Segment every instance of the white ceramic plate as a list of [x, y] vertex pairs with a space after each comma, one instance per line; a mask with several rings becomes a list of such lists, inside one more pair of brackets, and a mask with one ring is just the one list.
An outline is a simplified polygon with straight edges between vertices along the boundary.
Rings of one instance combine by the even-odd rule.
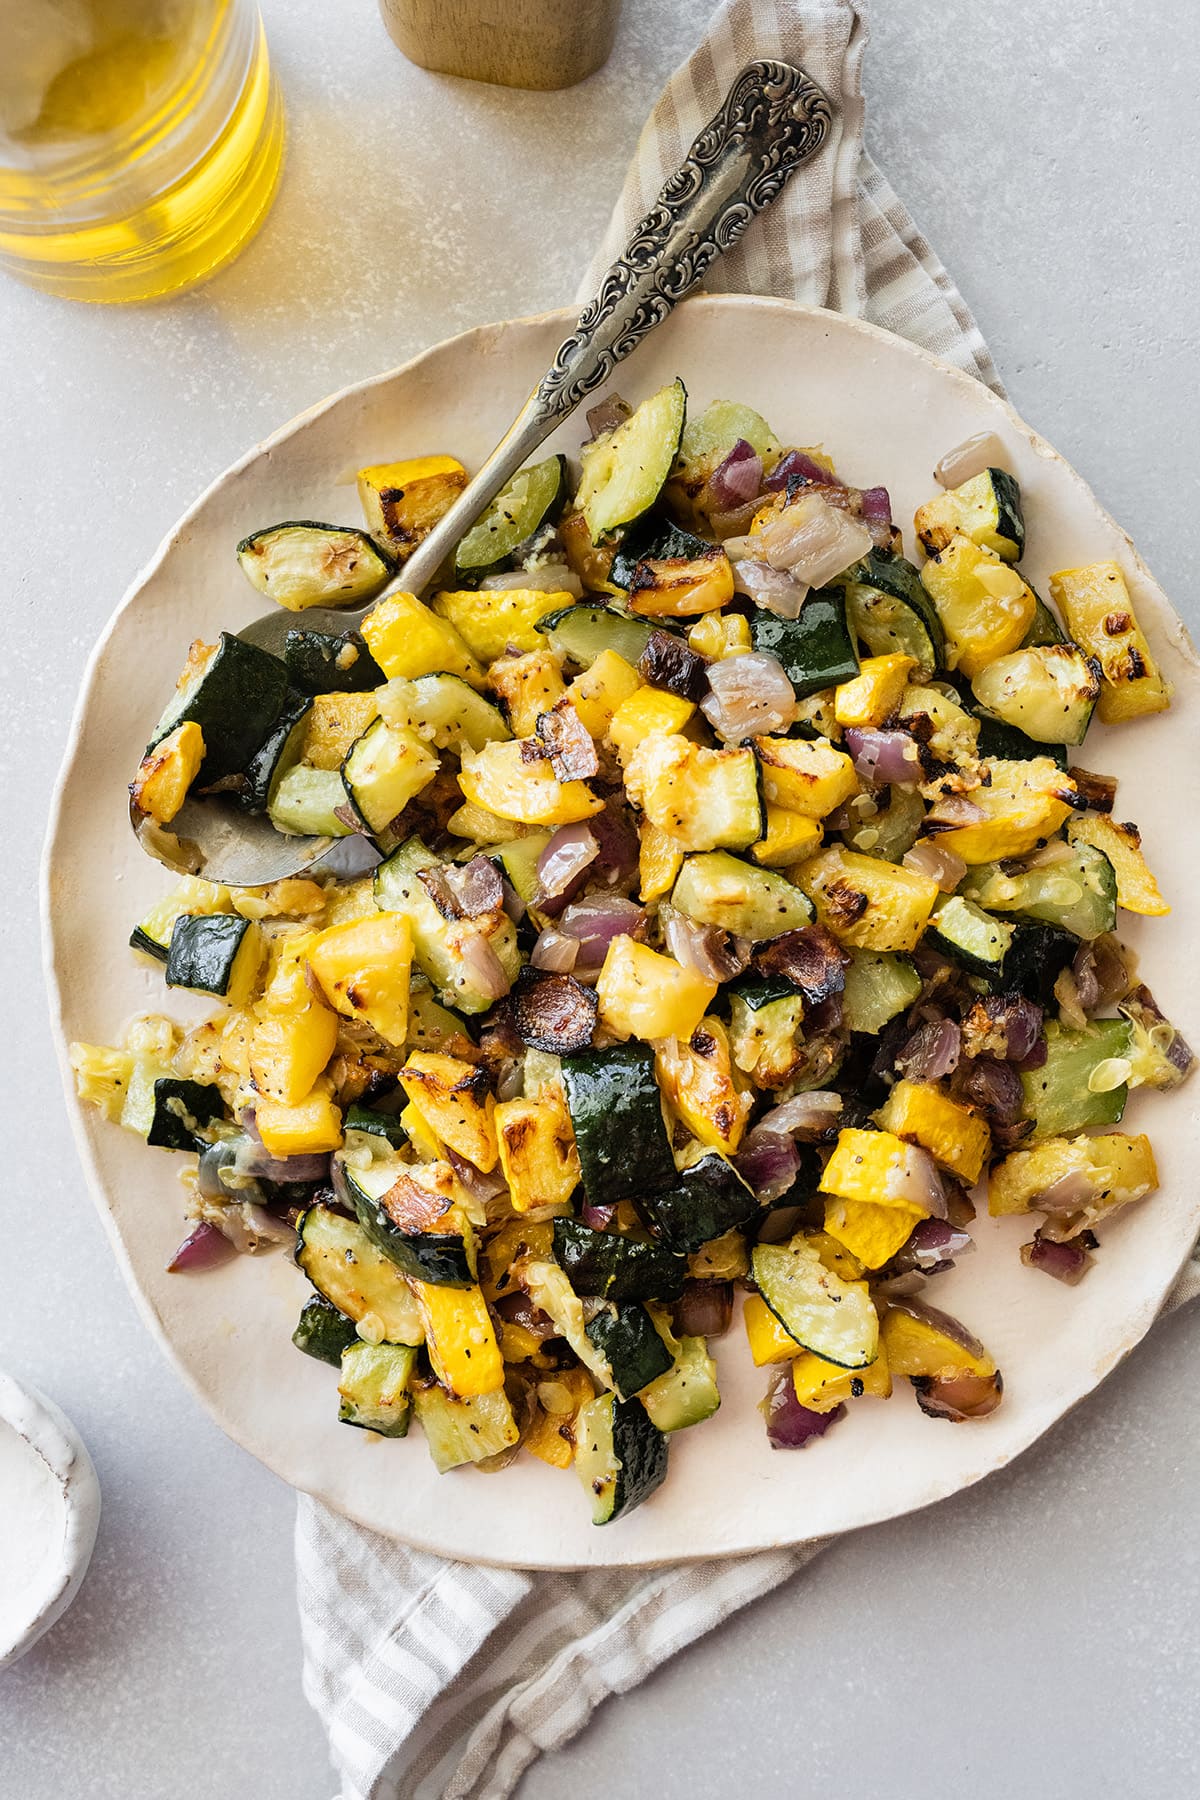
[[[45, 865], [49, 981], [80, 1152], [125, 1274], [163, 1346], [225, 1431], [288, 1481], [377, 1530], [456, 1557], [528, 1566], [636, 1565], [785, 1545], [894, 1516], [951, 1494], [1012, 1459], [1095, 1385], [1146, 1332], [1200, 1225], [1194, 1162], [1200, 1082], [1170, 1097], [1139, 1092], [1128, 1112], [1132, 1126], [1153, 1136], [1162, 1189], [1103, 1229], [1103, 1255], [1077, 1290], [1027, 1271], [1017, 1258], [1028, 1224], [979, 1220], [976, 1253], [936, 1284], [936, 1303], [962, 1316], [1000, 1360], [1006, 1402], [988, 1421], [955, 1427], [921, 1416], [906, 1383], [889, 1403], [864, 1403], [821, 1444], [796, 1455], [770, 1451], [756, 1406], [765, 1386], [736, 1327], [717, 1347], [723, 1403], [712, 1422], [674, 1438], [667, 1484], [628, 1520], [597, 1531], [575, 1479], [525, 1457], [494, 1479], [466, 1469], [439, 1478], [420, 1438], [378, 1442], [337, 1423], [333, 1372], [295, 1352], [289, 1337], [307, 1285], [283, 1257], [237, 1260], [210, 1274], [172, 1277], [163, 1269], [182, 1232], [174, 1161], [76, 1105], [64, 1053], [67, 1040], [114, 1041], [131, 1013], [177, 1002], [124, 948], [130, 928], [169, 880], [136, 846], [127, 823], [126, 784], [191, 638], [242, 627], [262, 608], [234, 562], [234, 545], [250, 530], [278, 518], [358, 519], [352, 472], [362, 464], [444, 449], [478, 466], [571, 323], [566, 312], [469, 332], [302, 415], [221, 477], [185, 516], [118, 609], [92, 660], [63, 769]], [[697, 406], [727, 396], [761, 409], [787, 443], [822, 443], [851, 482], [888, 484], [901, 522], [935, 489], [931, 472], [944, 451], [981, 429], [999, 433], [1021, 482], [1031, 534], [1023, 569], [1042, 591], [1051, 570], [1106, 557], [1121, 562], [1154, 650], [1177, 689], [1174, 711], [1110, 734], [1097, 726], [1082, 757], [1088, 767], [1121, 775], [1118, 818], [1135, 817], [1174, 913], [1162, 921], [1122, 920], [1158, 999], [1194, 1042], [1200, 1042], [1200, 983], [1189, 894], [1199, 869], [1185, 789], [1200, 716], [1200, 669], [1182, 626], [1130, 543], [1078, 476], [987, 389], [899, 339], [842, 317], [769, 299], [695, 299], [677, 310], [619, 373], [621, 391], [639, 398], [679, 373]], [[573, 451], [586, 431], [580, 419], [565, 426], [559, 447]]]

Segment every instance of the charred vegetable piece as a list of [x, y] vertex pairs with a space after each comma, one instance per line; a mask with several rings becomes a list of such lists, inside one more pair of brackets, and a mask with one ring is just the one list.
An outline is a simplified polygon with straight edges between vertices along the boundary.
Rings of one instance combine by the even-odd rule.
[[594, 1230], [575, 1219], [554, 1220], [554, 1253], [576, 1293], [617, 1302], [677, 1299], [688, 1271], [686, 1258], [663, 1244], [624, 1237], [614, 1232]]
[[689, 1254], [747, 1222], [760, 1210], [757, 1197], [729, 1160], [718, 1151], [710, 1151], [681, 1171], [674, 1186], [642, 1199], [638, 1208], [649, 1227], [673, 1250]]
[[913, 658], [920, 678], [929, 679], [944, 663], [944, 636], [938, 615], [915, 567], [899, 555], [875, 548], [843, 578], [847, 621], [851, 632], [873, 657], [899, 654]]
[[276, 799], [281, 781], [301, 759], [308, 733], [309, 719], [313, 704], [310, 695], [295, 695], [285, 707], [265, 740], [248, 763], [244, 772], [244, 785], [231, 796], [239, 806], [248, 811], [258, 813], [268, 811]]
[[1165, 710], [1170, 704], [1170, 687], [1159, 671], [1135, 614], [1123, 573], [1116, 563], [1109, 562], [1064, 570], [1050, 577], [1051, 594], [1063, 612], [1071, 635], [1084, 653], [1097, 659], [1102, 678], [1098, 707], [1101, 722], [1111, 724]]
[[397, 1161], [374, 1164], [364, 1171], [344, 1165], [345, 1179], [357, 1221], [373, 1245], [403, 1274], [428, 1283], [462, 1289], [474, 1286], [467, 1244], [461, 1232], [439, 1232], [423, 1228], [407, 1229], [397, 1224], [384, 1202], [399, 1183], [411, 1181], [410, 1166]]
[[358, 491], [368, 529], [400, 561], [406, 558], [453, 503], [468, 481], [464, 467], [455, 458], [443, 454], [366, 467], [358, 471]]
[[613, 1394], [603, 1394], [581, 1407], [576, 1424], [575, 1469], [591, 1500], [593, 1524], [603, 1525], [625, 1515], [651, 1496], [663, 1482], [667, 1474], [668, 1440], [652, 1423], [642, 1405], [636, 1400], [622, 1401]]
[[359, 1224], [320, 1204], [307, 1210], [298, 1221], [297, 1263], [326, 1302], [355, 1324], [363, 1323], [385, 1341], [420, 1342], [423, 1332], [420, 1316], [409, 1285], [393, 1262], [379, 1251]]
[[395, 564], [364, 531], [313, 521], [288, 521], [260, 530], [243, 539], [237, 546], [238, 563], [255, 589], [289, 611], [301, 611], [312, 606], [333, 607], [370, 600], [394, 573]]
[[637, 672], [646, 683], [691, 701], [699, 701], [706, 688], [705, 660], [679, 638], [663, 630], [655, 630], [651, 635], [637, 663]]
[[527, 967], [521, 971], [512, 995], [511, 1016], [514, 1029], [526, 1045], [558, 1056], [580, 1051], [590, 1045], [595, 1028], [598, 1006], [596, 994], [569, 975], [556, 974]]
[[972, 685], [975, 699], [989, 713], [1040, 744], [1076, 745], [1082, 742], [1100, 693], [1099, 664], [1074, 646], [1065, 643], [1023, 648], [996, 658], [975, 675]]
[[438, 773], [439, 759], [414, 731], [390, 725], [383, 717], [376, 719], [351, 748], [342, 765], [341, 776], [350, 808], [367, 832], [379, 837]]

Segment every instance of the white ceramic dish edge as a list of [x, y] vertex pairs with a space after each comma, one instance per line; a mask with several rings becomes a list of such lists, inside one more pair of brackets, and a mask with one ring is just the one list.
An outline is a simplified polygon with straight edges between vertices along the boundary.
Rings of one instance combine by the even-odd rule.
[[[56, 1028], [56, 1042], [76, 1140], [88, 1180], [125, 1277], [147, 1322], [191, 1388], [235, 1440], [262, 1457], [262, 1446], [249, 1442], [176, 1351], [167, 1325], [141, 1285], [111, 1212], [90, 1139], [74, 1097], [62, 1019], [62, 997], [54, 965], [50, 894], [51, 875], [67, 777], [78, 751], [82, 729], [105, 650], [121, 617], [177, 545], [208, 500], [257, 459], [345, 400], [387, 385], [445, 346], [437, 346], [406, 365], [352, 386], [301, 412], [219, 476], [189, 509], [127, 591], [91, 656], [70, 733], [48, 829], [41, 877], [46, 976]], [[1087, 1379], [1063, 1404], [1048, 1408], [1032, 1405], [1019, 1441], [995, 1453], [983, 1433], [971, 1469], [948, 1482], [931, 1481], [921, 1498], [861, 1507], [844, 1522], [847, 1529], [881, 1520], [943, 1498], [1008, 1462], [1110, 1372], [1147, 1331], [1191, 1246], [1181, 1238], [1171, 1268], [1159, 1268], [1155, 1283], [1125, 1317], [1122, 1335], [1091, 1362]], [[1168, 640], [1193, 679], [1200, 670], [1186, 630], [1161, 593], [1126, 532], [1105, 514], [1080, 476], [1006, 404], [969, 377], [906, 343], [903, 350], [970, 392], [975, 403], [985, 402], [1030, 451], [1062, 468], [1107, 530], [1118, 535], [1134, 574], [1152, 592], [1157, 640]], [[667, 1553], [647, 1554], [605, 1532], [605, 1549], [594, 1556], [512, 1556], [456, 1547], [453, 1554], [532, 1567], [580, 1567], [606, 1563], [651, 1565], [671, 1560]], [[714, 301], [693, 301], [680, 311], [706, 306], [799, 314], [895, 347], [900, 341], [864, 322], [780, 302], [733, 296]], [[477, 328], [450, 342], [461, 348], [474, 340], [483, 354], [513, 327], [568, 326], [572, 314], [563, 313]], [[803, 1533], [732, 1542], [687, 1553], [716, 1556], [735, 1550], [804, 1541]], [[384, 1529], [378, 1517], [357, 1514], [353, 1499], [342, 1495], [332, 1503], [375, 1529]], [[402, 1535], [418, 1547], [446, 1552], [447, 1544], [406, 1528]], [[321, 1497], [320, 1482], [302, 1482]]]

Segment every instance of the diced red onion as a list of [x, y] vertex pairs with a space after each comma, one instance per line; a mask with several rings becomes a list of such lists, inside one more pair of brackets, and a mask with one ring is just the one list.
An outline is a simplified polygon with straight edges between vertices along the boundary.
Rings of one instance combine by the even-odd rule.
[[637, 872], [639, 860], [639, 840], [620, 799], [610, 799], [603, 811], [589, 818], [588, 826], [599, 848], [593, 872], [613, 888], [621, 887], [632, 879]]
[[606, 396], [586, 411], [586, 420], [593, 438], [601, 436], [617, 428], [631, 416], [632, 409], [618, 394], [614, 393]]
[[876, 487], [861, 491], [862, 518], [877, 547], [884, 548], [889, 546], [895, 529], [889, 492], [886, 487]]
[[755, 1131], [813, 1142], [820, 1141], [836, 1128], [843, 1110], [842, 1096], [831, 1090], [813, 1089], [795, 1096], [767, 1112], [755, 1127]]
[[942, 1219], [946, 1218], [947, 1204], [943, 1184], [935, 1163], [929, 1152], [917, 1145], [908, 1144], [902, 1165], [890, 1167], [887, 1175], [886, 1198], [891, 1202], [907, 1202], [920, 1207], [931, 1217]]
[[943, 1377], [915, 1377], [912, 1382], [920, 1409], [928, 1416], [955, 1422], [965, 1422], [986, 1417], [998, 1407], [1002, 1400], [1003, 1385], [999, 1371], [989, 1377], [966, 1372]]
[[795, 480], [829, 486], [837, 481], [831, 472], [802, 451], [793, 449], [788, 451], [777, 463], [765, 480], [764, 487], [769, 492], [783, 491], [791, 480]]
[[434, 862], [417, 871], [418, 879], [441, 916], [449, 921], [463, 918], [463, 911], [456, 893], [450, 882], [446, 865]]
[[1007, 467], [1008, 457], [1005, 448], [996, 434], [988, 432], [975, 434], [946, 453], [935, 468], [935, 477], [944, 488], [955, 488], [990, 467]]
[[501, 875], [502, 909], [513, 924], [520, 924], [525, 917], [528, 909], [526, 905], [507, 876]]
[[[1061, 1019], [1073, 1030], [1082, 1031], [1087, 1028], [1088, 1018], [1083, 998], [1071, 967], [1065, 967], [1059, 971], [1053, 986], [1053, 996], [1058, 1002]], [[1085, 971], [1085, 981], [1091, 972]]]
[[501, 876], [492, 860], [481, 853], [473, 857], [465, 866], [446, 865], [446, 878], [457, 900], [463, 915], [474, 918], [504, 907], [504, 891]]
[[[324, 1182], [329, 1181], [330, 1161], [328, 1153], [298, 1155], [286, 1158], [275, 1158], [266, 1149], [257, 1128], [253, 1108], [248, 1108], [241, 1114], [239, 1122], [249, 1144], [235, 1148], [236, 1167], [239, 1174], [277, 1183], [297, 1182], [301, 1183]], [[230, 1139], [224, 1145], [213, 1146], [213, 1150], [225, 1149], [227, 1162]], [[232, 1190], [223, 1186], [224, 1197], [228, 1198]]]
[[1128, 991], [1130, 978], [1118, 941], [1108, 933], [1082, 944], [1072, 963], [1072, 973], [1084, 1011], [1091, 1014], [1122, 999]]
[[902, 730], [847, 727], [843, 735], [844, 748], [851, 757], [859, 778], [870, 787], [880, 787], [894, 783], [914, 782], [920, 778], [919, 747], [911, 734]]
[[928, 834], [956, 829], [979, 823], [987, 816], [983, 808], [964, 794], [951, 793], [940, 797], [926, 814], [923, 828]]
[[504, 1321], [518, 1326], [541, 1342], [558, 1335], [558, 1328], [550, 1317], [537, 1306], [523, 1290], [519, 1289], [504, 1296], [495, 1303], [495, 1310]]
[[686, 1280], [680, 1298], [675, 1302], [672, 1318], [672, 1328], [677, 1336], [709, 1337], [722, 1335], [730, 1326], [732, 1314], [733, 1293], [732, 1282], [707, 1279]]
[[539, 890], [536, 904], [545, 911], [545, 902], [561, 898], [573, 887], [577, 890], [590, 866], [598, 857], [599, 845], [589, 825], [581, 822], [562, 826], [555, 830], [538, 860], [537, 871]]
[[472, 986], [483, 996], [492, 1000], [500, 999], [509, 992], [511, 983], [489, 938], [477, 930], [465, 930], [454, 940], [464, 969]]
[[543, 746], [556, 778], [563, 783], [578, 779], [587, 780], [598, 773], [599, 763], [595, 743], [569, 698], [563, 695], [548, 711], [541, 713], [537, 720], [537, 739]]
[[1065, 1174], [1034, 1196], [1030, 1203], [1032, 1209], [1048, 1213], [1070, 1214], [1088, 1207], [1095, 1197], [1096, 1190], [1091, 1176], [1085, 1170], [1074, 1170]]
[[1054, 1242], [1042, 1236], [1039, 1230], [1030, 1243], [1020, 1246], [1021, 1261], [1028, 1267], [1040, 1270], [1067, 1285], [1075, 1286], [1083, 1277], [1092, 1263], [1092, 1256], [1076, 1241]]
[[957, 1096], [984, 1111], [994, 1124], [1006, 1125], [1015, 1124], [1023, 1109], [1024, 1093], [1020, 1077], [1011, 1063], [985, 1056], [961, 1062], [956, 1072], [955, 1090]]
[[947, 1017], [930, 1021], [920, 1026], [896, 1057], [896, 1065], [907, 1078], [919, 1082], [934, 1083], [952, 1073], [958, 1067], [961, 1045], [961, 1031], [957, 1023]]
[[758, 535], [766, 561], [776, 568], [787, 570], [796, 580], [814, 588], [821, 588], [835, 576], [863, 558], [872, 547], [871, 535], [864, 526], [814, 492], [800, 496], [768, 521]]
[[902, 857], [902, 865], [912, 872], [934, 880], [943, 893], [953, 893], [967, 872], [967, 864], [953, 852], [932, 840], [922, 840], [911, 847]]
[[799, 1152], [791, 1136], [764, 1130], [756, 1126], [747, 1136], [733, 1162], [738, 1172], [755, 1193], [760, 1203], [766, 1205], [781, 1197], [793, 1186], [800, 1171], [801, 1163]]
[[1143, 983], [1133, 988], [1123, 999], [1119, 1009], [1124, 1015], [1151, 1033], [1172, 1073], [1161, 1075], [1154, 1085], [1161, 1087], [1177, 1086], [1188, 1075], [1194, 1064], [1194, 1056], [1186, 1040], [1162, 1012], [1149, 989]]
[[691, 968], [708, 980], [722, 982], [744, 971], [750, 960], [749, 947], [741, 940], [733, 939], [722, 928], [698, 923], [664, 903], [659, 914], [667, 950], [681, 966]]
[[[758, 607], [784, 619], [792, 620], [798, 618], [809, 589], [808, 584], [797, 580], [788, 572], [776, 569], [760, 557], [731, 558], [735, 592], [745, 595]], [[756, 544], [757, 540], [749, 538], [748, 543]]]
[[446, 1155], [460, 1184], [470, 1197], [481, 1204], [485, 1204], [503, 1192], [507, 1184], [499, 1172], [485, 1173], [451, 1147], [447, 1146]]
[[[803, 996], [808, 1007], [816, 1008], [845, 989], [845, 969], [850, 960], [849, 955], [822, 925], [814, 924], [784, 933], [759, 948], [755, 960], [764, 972], [781, 976], [792, 984]], [[817, 1021], [809, 1020], [809, 1026], [821, 1027]]]
[[699, 707], [716, 732], [726, 743], [740, 743], [752, 736], [783, 733], [794, 722], [797, 712], [796, 692], [776, 657], [762, 652], [751, 652], [715, 661], [708, 669], [708, 694]]
[[617, 894], [588, 896], [570, 903], [559, 921], [560, 931], [577, 939], [580, 947], [575, 972], [578, 976], [583, 969], [599, 970], [614, 938], [624, 935], [635, 936], [644, 925], [646, 917], [644, 909], [625, 897]]
[[759, 494], [762, 483], [762, 459], [746, 440], [740, 438], [708, 478], [709, 492], [718, 510], [731, 511], [755, 498]]
[[499, 572], [487, 576], [479, 583], [481, 591], [530, 590], [555, 593], [570, 592], [576, 600], [583, 595], [583, 585], [578, 575], [564, 563], [542, 563], [531, 569], [522, 568]]
[[1077, 796], [1085, 802], [1087, 809], [1102, 813], [1111, 813], [1114, 804], [1118, 786], [1117, 778], [1093, 772], [1071, 764], [1068, 773], [1075, 784]]
[[762, 1406], [766, 1422], [768, 1440], [772, 1448], [802, 1448], [825, 1433], [832, 1425], [845, 1416], [847, 1408], [842, 1404], [827, 1412], [819, 1413], [805, 1407], [797, 1399], [790, 1365], [785, 1365], [773, 1378]]
[[245, 1254], [255, 1254], [265, 1246], [294, 1244], [296, 1235], [293, 1229], [262, 1206], [252, 1201], [243, 1201], [222, 1208], [218, 1217], [211, 1221], [228, 1239], [235, 1251]]
[[580, 1217], [582, 1222], [591, 1229], [598, 1231], [604, 1231], [610, 1228], [617, 1211], [617, 1205], [595, 1205], [585, 1202], [580, 1209]]
[[974, 1250], [974, 1243], [968, 1232], [951, 1224], [948, 1220], [930, 1217], [918, 1222], [904, 1247], [902, 1255], [924, 1273], [939, 1272], [959, 1255]]
[[204, 1221], [195, 1226], [179, 1246], [167, 1266], [168, 1272], [200, 1272], [220, 1265], [236, 1254], [235, 1248], [228, 1238], [211, 1223]]
[[539, 936], [532, 949], [530, 960], [533, 967], [556, 973], [569, 973], [573, 970], [580, 951], [580, 941], [552, 927], [547, 927]]
[[1022, 1065], [1034, 1052], [1042, 1032], [1043, 1013], [1039, 1005], [1019, 995], [1008, 994], [988, 997], [975, 1003], [963, 1021], [963, 1052], [970, 1057], [987, 1055]]

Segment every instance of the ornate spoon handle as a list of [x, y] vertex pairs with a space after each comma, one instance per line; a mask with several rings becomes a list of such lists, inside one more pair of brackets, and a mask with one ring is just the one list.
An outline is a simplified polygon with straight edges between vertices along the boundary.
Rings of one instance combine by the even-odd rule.
[[739, 239], [751, 220], [774, 200], [796, 167], [821, 149], [833, 121], [827, 96], [805, 71], [777, 61], [761, 60], [742, 69], [718, 113], [699, 134], [683, 162], [665, 184], [654, 207], [638, 225], [623, 255], [613, 264], [511, 428], [454, 505], [406, 562], [398, 585], [419, 593], [435, 576], [454, 548], [502, 487], [581, 400], [609, 378], [613, 370], [703, 277], [712, 263]]

